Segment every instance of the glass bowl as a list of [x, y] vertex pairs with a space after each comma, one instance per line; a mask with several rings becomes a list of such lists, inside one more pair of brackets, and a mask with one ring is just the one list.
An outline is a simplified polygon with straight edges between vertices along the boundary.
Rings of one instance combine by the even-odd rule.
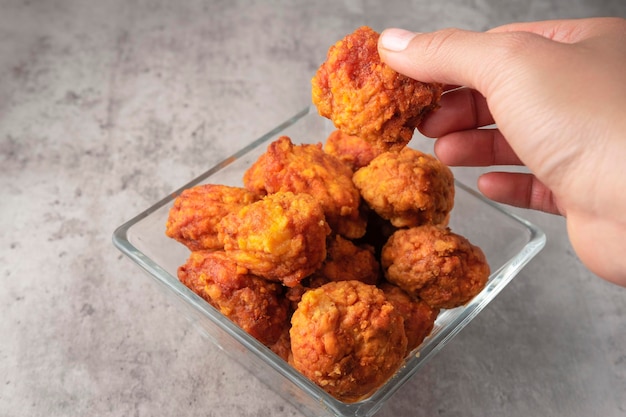
[[177, 278], [177, 268], [185, 262], [190, 252], [186, 247], [165, 235], [165, 226], [169, 211], [174, 199], [182, 190], [199, 184], [210, 183], [241, 186], [244, 172], [266, 149], [268, 144], [282, 135], [287, 135], [296, 143], [322, 143], [334, 128], [328, 120], [318, 115], [316, 109], [312, 106], [299, 112], [294, 116], [116, 229], [113, 236], [114, 245], [149, 274], [203, 335], [307, 416], [371, 416], [410, 378], [478, 314], [518, 273], [545, 245], [545, 234], [531, 223], [503, 209], [456, 180], [455, 206], [451, 214], [450, 227], [453, 231], [466, 237], [484, 251], [492, 271], [485, 289], [466, 305], [454, 309], [442, 310], [429, 337], [404, 359], [404, 363], [396, 374], [368, 398], [352, 403], [341, 402], [328, 394], [182, 284]]

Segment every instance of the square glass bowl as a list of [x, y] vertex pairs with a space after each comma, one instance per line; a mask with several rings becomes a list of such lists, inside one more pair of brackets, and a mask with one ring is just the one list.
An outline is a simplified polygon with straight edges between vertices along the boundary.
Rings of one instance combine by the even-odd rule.
[[311, 106], [303, 110], [274, 129], [122, 225], [114, 232], [113, 241], [116, 247], [147, 272], [204, 336], [307, 416], [371, 416], [410, 378], [431, 358], [439, 351], [489, 303], [545, 245], [545, 235], [537, 227], [484, 198], [470, 188], [456, 180], [455, 206], [451, 214], [450, 227], [453, 231], [466, 237], [474, 244], [482, 248], [490, 265], [492, 273], [484, 290], [466, 305], [454, 309], [442, 310], [429, 337], [417, 348], [407, 356], [399, 371], [371, 396], [356, 403], [344, 403], [332, 397], [182, 284], [177, 278], [177, 268], [185, 262], [190, 252], [186, 247], [165, 235], [165, 226], [169, 211], [175, 198], [182, 190], [199, 184], [208, 183], [242, 186], [243, 174], [258, 158], [272, 141], [285, 134], [296, 143], [323, 143], [334, 127]]

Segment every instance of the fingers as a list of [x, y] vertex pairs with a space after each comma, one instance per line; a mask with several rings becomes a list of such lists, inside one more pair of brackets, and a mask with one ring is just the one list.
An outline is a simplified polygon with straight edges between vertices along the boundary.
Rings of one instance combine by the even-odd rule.
[[443, 163], [453, 166], [480, 166], [503, 165], [523, 165], [523, 164], [502, 135], [498, 129], [476, 129], [451, 133], [441, 137], [435, 142], [435, 152], [437, 156]]
[[498, 51], [495, 47], [502, 34], [490, 34], [467, 31], [456, 29], [447, 29], [425, 34], [418, 34], [400, 29], [387, 29], [381, 33], [379, 40], [379, 52], [381, 59], [397, 71], [412, 78], [425, 82], [439, 82], [451, 85], [464, 85], [483, 92], [491, 76], [486, 76], [486, 72], [492, 72]]
[[536, 67], [540, 68], [553, 57], [557, 43], [535, 33], [521, 31], [513, 32], [500, 31], [484, 32], [476, 32], [457, 29], [446, 29], [434, 32], [421, 34], [399, 29], [385, 29], [379, 38], [378, 49], [381, 59], [395, 70], [411, 78], [425, 82], [438, 82], [448, 85], [461, 85], [477, 90], [486, 97], [492, 99], [492, 93], [502, 86], [510, 93], [515, 90], [516, 81], [528, 70]]
[[489, 125], [495, 123], [490, 112], [485, 99], [480, 93], [475, 90], [464, 88], [460, 88], [446, 92], [440, 99], [440, 108], [428, 115], [420, 125], [419, 130], [425, 135], [429, 137], [439, 137], [455, 131], [472, 129]]
[[478, 189], [487, 197], [498, 202], [518, 207], [538, 210], [553, 214], [564, 214], [560, 209], [553, 193], [535, 177], [531, 174], [502, 172], [491, 172], [481, 176], [478, 181]]
[[378, 49], [381, 59], [397, 71], [412, 78], [425, 82], [439, 82], [450, 85], [459, 85], [471, 87], [490, 97], [490, 87], [499, 82], [504, 83], [509, 80], [515, 65], [509, 65], [511, 60], [536, 65], [549, 62], [559, 44], [564, 43], [577, 43], [592, 37], [604, 34], [623, 31], [624, 18], [593, 18], [580, 20], [559, 20], [510, 24], [495, 28], [487, 32], [476, 32], [457, 29], [446, 29], [428, 33], [417, 33], [395, 28], [385, 29], [379, 38]]

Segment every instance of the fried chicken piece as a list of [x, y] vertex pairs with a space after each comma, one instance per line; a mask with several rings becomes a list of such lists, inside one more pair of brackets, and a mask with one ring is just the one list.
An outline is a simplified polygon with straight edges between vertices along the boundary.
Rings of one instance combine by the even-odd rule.
[[360, 194], [352, 182], [352, 171], [336, 158], [325, 153], [322, 149], [321, 144], [315, 145], [308, 144], [294, 145], [289, 137], [282, 136], [268, 146], [267, 151], [244, 173], [244, 183], [246, 188], [252, 192], [261, 195], [270, 194], [280, 191], [290, 191], [294, 193], [306, 193], [312, 195], [321, 205], [332, 230], [349, 238], [358, 238], [365, 233], [366, 221], [360, 212]]
[[277, 341], [272, 344], [268, 345], [271, 350], [285, 361], [290, 363], [292, 354], [291, 353], [290, 330], [291, 327], [289, 321], [288, 321], [286, 326], [284, 326], [283, 330], [279, 337]]
[[216, 227], [220, 220], [226, 215], [258, 200], [254, 194], [243, 188], [233, 187], [222, 185], [205, 184], [186, 189], [176, 198], [170, 211], [166, 224], [166, 235], [178, 241], [186, 246], [192, 251], [207, 249], [220, 249], [224, 246], [218, 239]]
[[383, 248], [381, 262], [386, 279], [401, 288], [411, 295], [420, 298], [435, 308], [452, 308], [460, 306], [468, 302], [484, 288], [489, 277], [490, 269], [482, 250], [469, 242], [466, 238], [452, 232], [447, 228], [431, 225], [427, 225], [408, 229], [401, 229], [395, 232]]
[[296, 194], [289, 192], [277, 192], [224, 217], [217, 226], [219, 240], [224, 242], [224, 250], [240, 265], [248, 269], [252, 273], [270, 280], [279, 281], [288, 286], [293, 286], [320, 267], [326, 256], [326, 238], [330, 231], [321, 206], [313, 197], [307, 194]]
[[292, 311], [295, 311], [303, 295], [308, 291], [312, 289], [318, 288], [332, 281], [319, 273], [315, 273], [308, 277], [307, 277], [295, 286], [287, 289], [285, 296], [291, 303]]
[[319, 287], [330, 282], [357, 280], [374, 286], [381, 277], [380, 265], [374, 254], [374, 248], [367, 245], [356, 246], [353, 242], [338, 235], [327, 238], [327, 256], [321, 268], [292, 288], [288, 289], [286, 296], [292, 304], [294, 311], [305, 292]]
[[319, 271], [315, 274], [326, 278], [330, 281], [340, 281], [357, 280], [368, 284], [375, 285], [378, 281], [380, 277], [380, 266], [374, 255], [374, 248], [367, 246], [358, 246], [348, 239], [343, 238], [339, 235], [336, 235], [327, 242], [327, 257]]
[[319, 114], [332, 120], [335, 126], [346, 134], [360, 137], [382, 150], [399, 150], [411, 140], [415, 129], [427, 113], [437, 107], [442, 91], [442, 85], [435, 83], [422, 83], [398, 73], [380, 60], [377, 47], [379, 33], [364, 25], [329, 48], [326, 61], [320, 66], [312, 80], [312, 99], [318, 110]]
[[341, 281], [329, 283], [305, 293], [292, 317], [291, 340], [294, 367], [330, 394], [342, 401], [353, 402], [363, 398], [370, 394], [394, 374], [403, 362], [407, 344], [402, 317], [390, 302], [386, 300], [384, 293], [376, 287], [357, 281]]
[[453, 174], [449, 168], [434, 157], [411, 148], [407, 147], [398, 152], [387, 152], [378, 156], [367, 166], [356, 171], [353, 176], [353, 181], [368, 205], [382, 217], [389, 220], [395, 227], [411, 227], [426, 224], [439, 224], [446, 225], [453, 207], [455, 190]]
[[385, 281], [379, 286], [385, 294], [387, 300], [391, 302], [403, 318], [405, 331], [407, 338], [407, 353], [418, 347], [434, 328], [434, 324], [440, 310], [432, 307], [422, 300], [412, 297], [400, 288]]
[[353, 172], [367, 165], [377, 156], [382, 152], [370, 143], [356, 136], [352, 136], [344, 133], [340, 130], [335, 130], [328, 136], [324, 145], [323, 150], [327, 153], [334, 156], [350, 167]]
[[266, 346], [272, 346], [280, 339], [289, 323], [289, 303], [283, 295], [283, 288], [280, 284], [271, 282], [251, 274], [244, 268], [240, 267], [222, 251], [196, 251], [191, 253], [186, 263], [178, 268], [178, 277], [182, 283], [204, 299], [235, 323]]

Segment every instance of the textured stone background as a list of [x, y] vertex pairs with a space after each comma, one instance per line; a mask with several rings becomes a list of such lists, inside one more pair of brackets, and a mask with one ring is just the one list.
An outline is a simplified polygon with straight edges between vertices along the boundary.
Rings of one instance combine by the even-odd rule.
[[[392, 25], [425, 31], [452, 26], [480, 30], [512, 21], [603, 15], [626, 16], [624, 0], [482, 0], [398, 1], [344, 0], [304, 1], [0, 0], [0, 416], [296, 416], [298, 411], [228, 359], [190, 327], [149, 278], [110, 244], [114, 228], [310, 103], [309, 80], [331, 43], [365, 23], [379, 30]], [[568, 242], [563, 219], [543, 214], [519, 211], [546, 231], [549, 241], [544, 251], [462, 332], [382, 409], [379, 416], [626, 416], [626, 291], [592, 276], [577, 260]]]

